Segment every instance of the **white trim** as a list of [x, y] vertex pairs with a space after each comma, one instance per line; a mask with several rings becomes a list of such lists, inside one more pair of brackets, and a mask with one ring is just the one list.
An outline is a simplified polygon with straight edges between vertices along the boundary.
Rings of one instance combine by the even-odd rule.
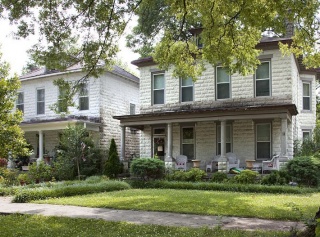
[[[151, 99], [152, 105], [156, 106], [160, 106], [165, 104], [165, 91], [166, 85], [165, 81], [166, 83], [165, 73], [163, 72], [154, 72], [156, 73], [151, 73], [151, 87], [152, 85], [151, 90]], [[154, 89], [154, 76], [156, 76], [157, 75], [163, 75], [164, 85], [162, 89]], [[163, 103], [161, 104], [155, 104], [154, 101], [154, 92], [156, 91], [160, 91], [163, 90]]]
[[[215, 89], [216, 93], [215, 93], [216, 95], [215, 96], [216, 100], [224, 100], [232, 98], [231, 81], [231, 75], [229, 74], [228, 73], [229, 77], [229, 82], [227, 83], [226, 82], [220, 83], [222, 82], [218, 83], [218, 77], [217, 71], [218, 73], [218, 68], [225, 69], [221, 66], [216, 66], [215, 69]], [[221, 85], [219, 84], [229, 84], [229, 97], [227, 98], [223, 98], [219, 99], [218, 96], [218, 84]]]
[[[265, 60], [261, 60], [261, 64], [257, 66], [259, 67], [264, 63], [268, 63], [269, 65], [269, 77], [267, 78], [257, 79], [256, 76], [256, 72], [258, 68], [256, 69], [253, 78], [254, 76], [254, 96], [255, 98], [260, 97], [271, 97], [272, 95], [272, 72], [271, 67], [272, 69], [271, 59], [268, 60], [264, 59]], [[269, 95], [263, 96], [257, 96], [257, 81], [265, 81], [268, 80], [269, 82]]]

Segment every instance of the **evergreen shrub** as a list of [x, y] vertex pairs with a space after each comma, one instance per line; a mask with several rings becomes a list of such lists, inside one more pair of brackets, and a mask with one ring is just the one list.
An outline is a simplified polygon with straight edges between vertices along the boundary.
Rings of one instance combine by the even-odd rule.
[[139, 159], [134, 159], [130, 167], [130, 173], [134, 175], [139, 177], [144, 180], [155, 179], [159, 179], [163, 177], [165, 172], [165, 163], [161, 160], [153, 158], [137, 158]]

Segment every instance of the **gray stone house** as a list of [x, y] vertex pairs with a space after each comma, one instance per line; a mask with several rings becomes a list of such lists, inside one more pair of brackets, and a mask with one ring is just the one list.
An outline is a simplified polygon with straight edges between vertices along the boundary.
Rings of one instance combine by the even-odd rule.
[[[125, 115], [113, 117], [119, 120], [122, 127], [128, 127], [141, 130], [140, 143], [140, 157], [152, 157], [157, 156], [169, 163], [180, 154], [186, 155], [188, 159], [188, 166], [192, 166], [191, 160], [199, 159], [203, 163], [208, 163], [217, 155], [225, 156], [226, 152], [233, 152], [240, 160], [240, 167], [246, 167], [246, 160], [253, 160], [258, 164], [265, 160], [270, 160], [275, 153], [284, 159], [293, 158], [294, 141], [311, 136], [316, 120], [316, 72], [312, 70], [306, 70], [294, 55], [283, 56], [279, 50], [278, 42], [289, 43], [291, 38], [270, 38], [264, 37], [256, 47], [263, 50], [259, 58], [261, 62], [254, 75], [243, 76], [238, 74], [229, 75], [224, 68], [207, 64], [206, 69], [200, 78], [195, 82], [187, 78], [180, 79], [172, 77], [172, 70], [161, 71], [151, 57], [143, 58], [133, 61], [132, 64], [138, 66], [141, 74], [140, 83], [140, 113], [135, 115]], [[125, 150], [124, 141], [127, 137], [123, 132], [122, 151], [123, 155]]]
[[[104, 73], [98, 78], [88, 78], [81, 88], [79, 93], [74, 97], [75, 107], [69, 108], [70, 114], [57, 114], [52, 110], [50, 106], [57, 102], [60, 93], [64, 93], [58, 87], [53, 84], [53, 81], [59, 78], [63, 78], [68, 81], [75, 81], [83, 77], [85, 74], [79, 65], [75, 65], [62, 72], [54, 70], [38, 69], [20, 77], [21, 85], [18, 96], [16, 107], [23, 111], [23, 121], [20, 126], [24, 130], [27, 141], [33, 146], [34, 150], [33, 158], [42, 158], [45, 152], [54, 157], [54, 149], [58, 142], [59, 135], [68, 124], [81, 124], [87, 128], [95, 138], [96, 144], [105, 149], [109, 147], [111, 138], [114, 138], [120, 148], [120, 143], [121, 129], [119, 125], [119, 121], [112, 118], [114, 115], [139, 113], [139, 78], [116, 66], [110, 71]], [[139, 134], [129, 128], [125, 130], [127, 139], [126, 158], [130, 158], [133, 153], [139, 154]]]

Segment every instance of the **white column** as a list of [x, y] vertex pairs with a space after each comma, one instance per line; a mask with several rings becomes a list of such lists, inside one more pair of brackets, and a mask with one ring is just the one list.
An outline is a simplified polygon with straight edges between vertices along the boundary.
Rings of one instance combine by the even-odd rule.
[[43, 146], [43, 132], [41, 129], [39, 132], [39, 161], [43, 161], [43, 153], [44, 155]]
[[165, 161], [168, 162], [172, 162], [172, 123], [168, 123], [167, 126], [167, 154], [165, 158]]
[[281, 157], [286, 157], [287, 155], [287, 120], [286, 118], [282, 118], [281, 121]]
[[121, 126], [121, 149], [120, 160], [124, 161], [125, 155], [125, 136], [126, 128], [125, 126]]

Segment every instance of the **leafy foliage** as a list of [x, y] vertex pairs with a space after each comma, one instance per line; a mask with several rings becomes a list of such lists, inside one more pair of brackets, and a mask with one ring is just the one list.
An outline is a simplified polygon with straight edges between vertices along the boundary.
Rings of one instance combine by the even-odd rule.
[[108, 159], [105, 164], [105, 169], [104, 171], [105, 175], [106, 175], [111, 178], [116, 178], [123, 170], [122, 164], [121, 164], [117, 150], [117, 147], [114, 139], [112, 137], [111, 141], [108, 155]]
[[202, 180], [206, 175], [206, 174], [204, 171], [197, 168], [193, 168], [185, 172], [183, 171], [178, 170], [171, 173], [167, 174], [166, 179], [168, 180], [181, 181], [198, 182]]
[[36, 182], [36, 181], [40, 182], [49, 181], [52, 179], [53, 175], [53, 171], [51, 166], [47, 165], [42, 161], [37, 164], [38, 163], [33, 163], [33, 164], [29, 166], [29, 176], [32, 182]]
[[7, 159], [3, 158], [0, 158], [0, 167], [7, 167]]
[[131, 162], [130, 172], [135, 175], [145, 180], [154, 179], [158, 179], [163, 177], [165, 170], [165, 166], [164, 162], [158, 159], [148, 158], [137, 158], [139, 159], [134, 159], [132, 163]]
[[261, 184], [266, 185], [282, 185], [287, 184], [289, 180], [288, 173], [286, 170], [281, 170], [279, 171], [275, 170], [263, 177], [262, 176]]
[[212, 174], [211, 180], [214, 182], [222, 182], [228, 179], [228, 177], [226, 173], [220, 172], [216, 172]]
[[252, 184], [257, 183], [257, 180], [259, 176], [258, 172], [250, 170], [242, 170], [239, 175], [234, 176], [233, 181], [237, 183], [244, 184]]
[[17, 177], [18, 173], [17, 170], [13, 170], [1, 167], [0, 168], [0, 184], [4, 184], [3, 185], [8, 187], [9, 186], [18, 185], [18, 182]]

